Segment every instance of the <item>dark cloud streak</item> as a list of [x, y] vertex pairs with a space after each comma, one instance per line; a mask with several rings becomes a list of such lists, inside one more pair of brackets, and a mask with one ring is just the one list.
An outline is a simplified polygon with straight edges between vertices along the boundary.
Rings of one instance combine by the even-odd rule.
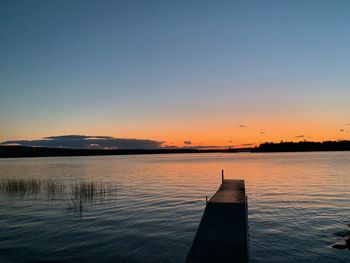
[[146, 139], [115, 138], [110, 136], [96, 136], [74, 135], [65, 135], [61, 136], [52, 136], [46, 137], [41, 140], [23, 140], [7, 141], [0, 143], [0, 145], [17, 145], [35, 147], [64, 148], [83, 149], [154, 149], [161, 148], [164, 143], [163, 141], [158, 141]]
[[63, 135], [59, 136], [54, 136], [44, 137], [44, 139], [63, 139], [68, 140], [85, 139], [114, 139], [113, 137], [109, 136], [94, 136], [76, 135]]
[[247, 143], [239, 145], [242, 147], [242, 146], [245, 147], [249, 146], [253, 146], [256, 144], [254, 143]]

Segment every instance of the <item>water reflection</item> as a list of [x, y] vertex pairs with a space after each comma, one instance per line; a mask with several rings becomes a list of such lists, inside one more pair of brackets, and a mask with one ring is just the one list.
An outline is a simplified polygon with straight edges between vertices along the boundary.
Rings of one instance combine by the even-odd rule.
[[[350, 207], [350, 152], [325, 152], [320, 153], [192, 154], [170, 155], [119, 156], [15, 159], [11, 160], [0, 160], [0, 178], [36, 178], [62, 181], [111, 182], [117, 184], [118, 194], [99, 205], [96, 201], [84, 208], [84, 214], [81, 219], [62, 215], [62, 204], [55, 200], [48, 202], [39, 198], [21, 199], [1, 196], [0, 205], [0, 248], [7, 251], [0, 259], [5, 262], [21, 262], [25, 260], [60, 259], [71, 263], [76, 259], [93, 262], [102, 258], [106, 261], [131, 262], [183, 262], [190, 246], [205, 206], [205, 196], [214, 194], [221, 181], [221, 169], [225, 169], [225, 179], [244, 179], [249, 200], [250, 255], [253, 262], [348, 262], [349, 251], [332, 249], [331, 245], [339, 239], [334, 233], [349, 223]], [[37, 245], [41, 243], [49, 244], [44, 246]]]

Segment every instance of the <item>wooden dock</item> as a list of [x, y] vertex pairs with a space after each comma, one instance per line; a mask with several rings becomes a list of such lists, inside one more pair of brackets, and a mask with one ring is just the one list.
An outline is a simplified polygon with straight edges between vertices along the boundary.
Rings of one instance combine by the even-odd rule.
[[213, 197], [208, 201], [197, 232], [186, 260], [187, 263], [205, 263], [214, 262], [218, 263], [223, 262], [249, 262], [248, 243], [248, 229], [247, 198], [245, 192], [245, 187], [244, 180], [224, 180], [222, 175], [222, 183], [220, 187]]

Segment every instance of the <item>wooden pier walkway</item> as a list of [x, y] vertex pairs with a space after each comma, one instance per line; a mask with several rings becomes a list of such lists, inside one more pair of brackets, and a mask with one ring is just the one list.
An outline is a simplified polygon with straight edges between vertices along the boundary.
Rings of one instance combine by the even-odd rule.
[[219, 189], [207, 203], [204, 213], [189, 253], [186, 260], [187, 263], [205, 263], [214, 262], [218, 263], [223, 262], [249, 262], [248, 243], [248, 229], [247, 198], [245, 192], [245, 187], [244, 180], [227, 180], [222, 177], [222, 183]]

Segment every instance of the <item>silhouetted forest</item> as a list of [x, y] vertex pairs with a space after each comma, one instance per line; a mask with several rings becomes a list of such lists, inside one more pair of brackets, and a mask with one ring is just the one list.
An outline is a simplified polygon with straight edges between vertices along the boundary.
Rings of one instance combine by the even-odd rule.
[[335, 141], [313, 142], [308, 141], [292, 142], [283, 142], [277, 143], [265, 142], [254, 148], [240, 148], [218, 149], [205, 149], [183, 148], [159, 149], [126, 149], [114, 150], [92, 149], [80, 149], [58, 148], [35, 147], [15, 146], [0, 146], [0, 158], [32, 157], [76, 156], [88, 156], [111, 155], [124, 155], [147, 154], [165, 154], [188, 153], [205, 153], [224, 152], [228, 153], [247, 152], [287, 152], [320, 151], [350, 151], [350, 141], [342, 140], [344, 141]]
[[[122, 155], [145, 154], [161, 154], [184, 153], [199, 153], [222, 152], [226, 152], [229, 150], [223, 149], [189, 149], [184, 148], [162, 149], [122, 149], [118, 150], [86, 149], [79, 149], [57, 148], [34, 147], [16, 146], [0, 146], [0, 158], [30, 157], [42, 157], [65, 156], [87, 156], [110, 155]], [[231, 149], [230, 152], [236, 152], [239, 150]]]
[[251, 149], [251, 152], [286, 152], [309, 151], [350, 151], [350, 141], [342, 140], [344, 141], [333, 141], [313, 142], [309, 141], [291, 142], [284, 142], [276, 143], [266, 142], [261, 144], [257, 147]]

